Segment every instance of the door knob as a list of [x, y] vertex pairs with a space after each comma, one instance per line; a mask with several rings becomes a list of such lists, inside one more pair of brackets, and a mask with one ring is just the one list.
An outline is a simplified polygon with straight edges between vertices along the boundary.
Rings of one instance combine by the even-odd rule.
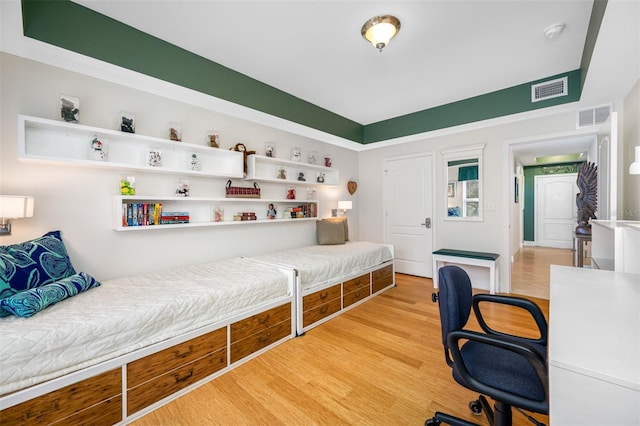
[[431, 228], [431, 218], [425, 218], [425, 222], [420, 225], [427, 227], [425, 228]]

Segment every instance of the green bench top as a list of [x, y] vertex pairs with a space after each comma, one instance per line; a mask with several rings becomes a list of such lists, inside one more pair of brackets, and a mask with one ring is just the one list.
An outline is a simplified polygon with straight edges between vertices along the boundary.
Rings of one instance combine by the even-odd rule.
[[499, 254], [482, 252], [469, 251], [449, 249], [439, 249], [441, 250], [434, 251], [433, 254], [452, 256], [458, 257], [478, 259], [485, 260], [496, 260], [499, 256]]

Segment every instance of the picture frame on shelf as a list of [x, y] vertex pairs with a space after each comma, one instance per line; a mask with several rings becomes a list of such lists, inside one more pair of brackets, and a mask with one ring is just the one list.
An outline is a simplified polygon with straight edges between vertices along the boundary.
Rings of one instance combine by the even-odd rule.
[[79, 98], [70, 95], [60, 94], [59, 99], [60, 103], [61, 119], [66, 122], [77, 123], [79, 122], [80, 104]]

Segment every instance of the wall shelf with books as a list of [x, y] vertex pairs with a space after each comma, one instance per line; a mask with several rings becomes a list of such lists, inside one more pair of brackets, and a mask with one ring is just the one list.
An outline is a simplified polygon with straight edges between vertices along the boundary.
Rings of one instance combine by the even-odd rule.
[[[136, 196], [115, 196], [113, 200], [113, 229], [117, 231], [135, 231], [195, 227], [248, 225], [249, 224], [295, 222], [317, 220], [319, 207], [318, 200], [242, 198], [193, 197]], [[274, 218], [267, 217], [269, 213], [274, 214]], [[272, 204], [275, 211], [269, 211]]]
[[309, 163], [292, 161], [252, 154], [247, 157], [247, 174], [246, 179], [283, 184], [310, 185], [339, 185], [339, 173], [338, 169]]
[[19, 143], [18, 150], [18, 159], [57, 165], [67, 165], [141, 171], [147, 173], [163, 173], [190, 176], [239, 178], [243, 176], [242, 153], [208, 146], [153, 137], [55, 120], [19, 115], [18, 120]]

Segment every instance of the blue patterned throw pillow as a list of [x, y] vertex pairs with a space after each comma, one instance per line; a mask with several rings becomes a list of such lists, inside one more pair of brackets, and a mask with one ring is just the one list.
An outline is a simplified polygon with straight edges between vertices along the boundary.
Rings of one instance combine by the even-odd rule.
[[8, 246], [0, 246], [0, 300], [18, 292], [39, 287], [44, 284], [51, 283], [70, 276], [76, 273], [72, 265], [61, 237], [60, 231], [52, 231], [39, 238], [21, 243]]
[[31, 316], [51, 305], [70, 297], [74, 296], [81, 292], [100, 286], [100, 282], [88, 274], [82, 272], [52, 283], [45, 284], [39, 287], [19, 292], [11, 296], [0, 300], [0, 307], [5, 310], [17, 316], [26, 318]]

